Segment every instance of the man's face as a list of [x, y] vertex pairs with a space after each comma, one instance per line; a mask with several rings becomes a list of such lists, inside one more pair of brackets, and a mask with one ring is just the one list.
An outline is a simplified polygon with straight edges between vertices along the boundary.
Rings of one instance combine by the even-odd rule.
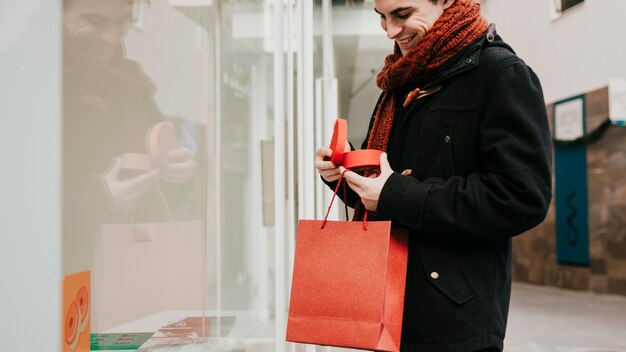
[[132, 14], [133, 3], [132, 0], [74, 0], [64, 8], [63, 19], [64, 25], [71, 35], [83, 43], [87, 44], [90, 54], [98, 58], [98, 61], [108, 62], [119, 47], [127, 31]]
[[403, 56], [422, 39], [441, 15], [445, 9], [451, 5], [454, 1], [446, 0], [440, 0], [435, 4], [429, 0], [375, 0], [375, 10], [380, 16], [380, 22], [382, 27], [387, 33], [388, 37], [397, 43]]

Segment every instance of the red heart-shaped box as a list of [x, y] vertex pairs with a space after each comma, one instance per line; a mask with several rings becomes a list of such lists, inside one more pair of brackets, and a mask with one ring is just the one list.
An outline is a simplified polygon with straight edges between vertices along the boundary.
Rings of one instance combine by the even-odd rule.
[[376, 169], [380, 167], [380, 158], [382, 151], [373, 149], [353, 150], [355, 151], [344, 152], [347, 141], [347, 120], [338, 118], [335, 123], [333, 134], [331, 141], [330, 148], [332, 152], [330, 159], [335, 165], [341, 165], [350, 170], [359, 173]]
[[366, 171], [370, 171], [380, 168], [380, 157], [383, 152], [379, 150], [369, 149], [364, 149], [362, 150], [356, 150], [344, 153], [343, 158], [343, 166], [348, 169], [357, 173], [362, 173]]
[[347, 120], [338, 118], [335, 123], [333, 134], [331, 140], [330, 148], [333, 152], [329, 160], [336, 165], [342, 165], [343, 161], [344, 152], [347, 141]]
[[146, 148], [156, 164], [161, 167], [168, 165], [168, 154], [178, 148], [179, 146], [174, 125], [170, 122], [163, 121], [158, 123], [157, 123], [150, 128], [147, 134], [146, 144]]

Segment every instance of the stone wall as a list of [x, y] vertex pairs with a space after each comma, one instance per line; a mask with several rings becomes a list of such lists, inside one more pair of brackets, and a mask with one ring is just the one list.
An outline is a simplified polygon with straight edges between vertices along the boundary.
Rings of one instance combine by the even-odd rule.
[[[547, 217], [541, 225], [513, 240], [513, 279], [521, 282], [606, 293], [626, 295], [626, 126], [610, 126], [598, 140], [587, 145], [589, 216], [590, 266], [581, 266], [563, 265], [556, 262], [556, 234], [554, 201], [551, 206]], [[608, 118], [608, 90], [604, 88], [587, 94], [587, 131], [591, 131]], [[548, 106], [549, 116], [553, 107]]]

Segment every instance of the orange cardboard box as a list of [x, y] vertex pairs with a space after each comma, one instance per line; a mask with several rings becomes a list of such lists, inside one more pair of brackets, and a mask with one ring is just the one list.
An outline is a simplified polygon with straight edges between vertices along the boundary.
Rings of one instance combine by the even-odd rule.
[[90, 271], [82, 272], [65, 276], [63, 282], [63, 308], [62, 313], [63, 325], [63, 334], [62, 338], [63, 352], [90, 352], [90, 313], [91, 309], [90, 280]]

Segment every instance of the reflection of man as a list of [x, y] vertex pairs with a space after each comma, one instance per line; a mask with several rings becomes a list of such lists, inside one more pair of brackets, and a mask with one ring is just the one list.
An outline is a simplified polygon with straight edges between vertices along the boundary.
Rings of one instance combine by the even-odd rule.
[[64, 225], [66, 258], [70, 258], [75, 267], [66, 262], [66, 271], [84, 270], [91, 263], [93, 234], [97, 231], [99, 224], [108, 223], [167, 221], [170, 217], [167, 194], [173, 183], [184, 184], [194, 175], [196, 167], [193, 151], [181, 146], [171, 149], [159, 167], [147, 168], [135, 168], [124, 163], [123, 156], [130, 153], [146, 155], [146, 136], [151, 126], [164, 119], [154, 100], [155, 87], [151, 79], [144, 74], [139, 64], [126, 58], [123, 41], [129, 26], [134, 2], [129, 0], [64, 0], [64, 78]]

